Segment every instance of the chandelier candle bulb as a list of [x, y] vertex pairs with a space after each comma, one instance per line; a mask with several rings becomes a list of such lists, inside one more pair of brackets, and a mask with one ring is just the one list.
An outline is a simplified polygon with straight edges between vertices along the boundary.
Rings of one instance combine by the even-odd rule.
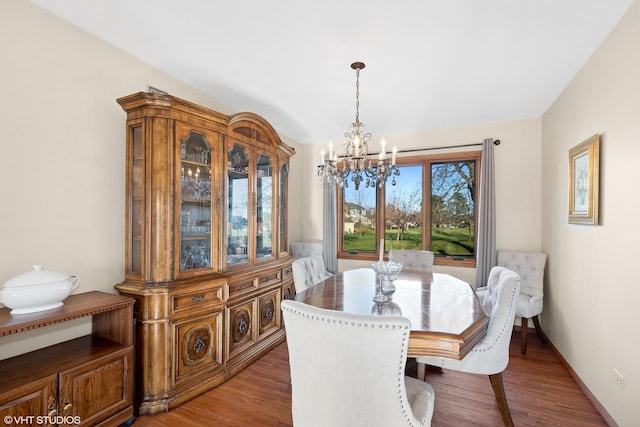
[[392, 151], [392, 166], [394, 166], [396, 165], [396, 161], [397, 147], [394, 146], [394, 147]]
[[[320, 163], [321, 165], [324, 164], [325, 160], [325, 154], [323, 150], [321, 152], [321, 161]], [[328, 157], [331, 159], [331, 156]]]
[[333, 157], [333, 145], [331, 141], [329, 144], [329, 159], [332, 159]]

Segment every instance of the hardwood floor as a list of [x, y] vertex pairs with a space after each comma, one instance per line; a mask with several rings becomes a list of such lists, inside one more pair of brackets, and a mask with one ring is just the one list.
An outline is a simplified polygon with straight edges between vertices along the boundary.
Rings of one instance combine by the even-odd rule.
[[[291, 426], [291, 389], [289, 381], [287, 347], [283, 343], [226, 383], [194, 399], [167, 413], [139, 417], [133, 427], [270, 426]], [[513, 334], [510, 350], [510, 363], [503, 375], [504, 382], [512, 417], [516, 426], [606, 426], [605, 421], [586, 397], [549, 346], [541, 343], [535, 335], [529, 334], [527, 356], [520, 355], [519, 332]], [[433, 427], [456, 427], [467, 426], [494, 427], [502, 424], [488, 377], [443, 370], [439, 372], [428, 370], [427, 381], [433, 385], [436, 393], [436, 404], [432, 423]], [[415, 375], [415, 363], [408, 362], [407, 374]]]

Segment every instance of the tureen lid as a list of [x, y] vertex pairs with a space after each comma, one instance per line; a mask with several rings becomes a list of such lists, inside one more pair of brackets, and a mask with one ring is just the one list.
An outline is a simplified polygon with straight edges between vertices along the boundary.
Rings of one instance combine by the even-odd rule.
[[4, 285], [6, 287], [17, 287], [39, 285], [57, 282], [69, 279], [70, 275], [64, 273], [47, 270], [44, 269], [42, 265], [33, 265], [34, 270], [20, 274], [8, 280]]

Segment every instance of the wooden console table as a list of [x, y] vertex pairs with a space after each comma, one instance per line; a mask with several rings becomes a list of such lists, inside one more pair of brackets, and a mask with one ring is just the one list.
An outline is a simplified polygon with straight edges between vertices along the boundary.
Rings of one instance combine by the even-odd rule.
[[133, 419], [133, 298], [94, 291], [70, 296], [64, 301], [64, 305], [54, 309], [28, 314], [12, 315], [9, 308], [0, 308], [0, 337], [14, 334], [88, 316], [92, 316], [92, 334], [0, 361], [0, 419], [6, 420], [13, 416], [17, 423], [53, 425], [60, 424], [115, 426]]

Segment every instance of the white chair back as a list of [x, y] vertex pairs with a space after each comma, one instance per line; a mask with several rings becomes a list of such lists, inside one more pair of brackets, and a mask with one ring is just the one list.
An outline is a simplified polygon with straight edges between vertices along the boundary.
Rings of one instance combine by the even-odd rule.
[[323, 256], [323, 241], [311, 241], [307, 242], [291, 242], [291, 253], [294, 258], [300, 258], [317, 255]]
[[486, 335], [481, 342], [472, 349], [471, 354], [476, 360], [473, 372], [485, 374], [493, 374], [501, 372], [507, 367], [509, 358], [509, 349], [512, 333], [512, 327], [515, 317], [518, 296], [521, 288], [521, 283], [519, 275], [513, 271], [503, 267], [495, 266], [490, 272], [487, 285], [487, 292], [482, 303], [483, 308], [488, 315], [490, 320]]
[[497, 264], [510, 269], [518, 273], [521, 279], [521, 290], [517, 303], [516, 314], [521, 320], [521, 353], [526, 356], [528, 336], [528, 319], [533, 319], [536, 331], [542, 342], [546, 342], [546, 337], [542, 330], [538, 316], [543, 311], [544, 287], [544, 271], [547, 255], [539, 252], [514, 251], [510, 250], [498, 250]]
[[297, 427], [354, 426], [380, 427], [397, 426], [430, 426], [433, 411], [434, 395], [431, 385], [404, 375], [411, 324], [407, 318], [396, 316], [357, 315], [314, 307], [298, 301], [286, 300], [281, 303], [287, 339], [291, 375], [293, 424]]
[[505, 250], [500, 250], [498, 253], [497, 265], [507, 268], [518, 273], [521, 279], [521, 293], [540, 301], [540, 305], [538, 314], [542, 311], [543, 287], [544, 271], [547, 255], [543, 253]]
[[[520, 278], [517, 273], [504, 267], [496, 266], [491, 269], [481, 305], [490, 319], [485, 337], [461, 360], [437, 358], [415, 358], [419, 364], [437, 366], [448, 369], [477, 374], [483, 374], [489, 376], [500, 413], [505, 426], [513, 426], [513, 421], [510, 413], [502, 379], [502, 373], [507, 367], [509, 360], [509, 350], [512, 333], [512, 327], [515, 317], [517, 302], [520, 292]], [[425, 369], [419, 367], [419, 373]]]
[[324, 261], [321, 255], [315, 255], [297, 259], [292, 262], [292, 272], [296, 293], [299, 293], [316, 284], [332, 276], [332, 274], [327, 271], [325, 267]]
[[516, 304], [520, 289], [520, 279], [517, 273], [503, 267], [496, 266], [491, 269], [488, 280], [487, 289], [482, 302], [482, 307], [490, 318], [486, 336], [461, 360], [434, 358], [417, 358], [418, 362], [455, 370], [473, 373], [490, 375], [502, 372], [508, 364], [509, 356], [509, 348], [512, 332], [512, 326], [515, 318]]
[[434, 253], [430, 251], [412, 250], [398, 250], [392, 252], [394, 262], [395, 261], [403, 264], [403, 269], [422, 269], [432, 271], [434, 262]]

